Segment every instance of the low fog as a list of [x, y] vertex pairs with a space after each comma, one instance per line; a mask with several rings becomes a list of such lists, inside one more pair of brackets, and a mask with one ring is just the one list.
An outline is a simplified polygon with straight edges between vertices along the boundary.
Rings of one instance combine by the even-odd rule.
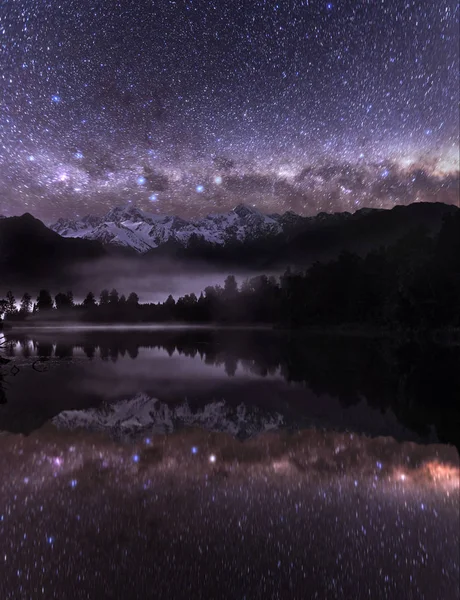
[[[229, 267], [228, 271], [220, 270], [204, 262], [186, 263], [164, 258], [149, 262], [133, 258], [108, 257], [89, 263], [82, 263], [74, 267], [60, 283], [45, 281], [40, 285], [25, 282], [8, 287], [7, 282], [3, 283], [0, 294], [3, 298], [7, 291], [11, 290], [19, 302], [25, 291], [29, 292], [34, 300], [41, 288], [49, 289], [53, 297], [59, 292], [73, 291], [75, 302], [81, 302], [90, 290], [98, 298], [101, 290], [116, 288], [120, 295], [128, 296], [132, 292], [138, 293], [140, 303], [155, 303], [165, 301], [170, 294], [176, 299], [186, 294], [194, 293], [198, 296], [207, 286], [222, 285], [229, 274], [234, 275], [239, 285], [246, 279], [263, 273]], [[278, 277], [282, 272], [264, 272], [264, 274]]]

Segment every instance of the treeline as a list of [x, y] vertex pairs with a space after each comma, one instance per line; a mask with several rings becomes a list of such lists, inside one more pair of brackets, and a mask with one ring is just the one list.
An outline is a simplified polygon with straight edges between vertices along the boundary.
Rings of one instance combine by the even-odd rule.
[[394, 245], [371, 252], [364, 258], [345, 251], [335, 260], [328, 263], [316, 263], [305, 273], [286, 271], [279, 279], [262, 275], [246, 280], [239, 288], [234, 276], [228, 275], [223, 286], [208, 286], [198, 298], [195, 294], [187, 294], [176, 301], [171, 295], [164, 303], [140, 304], [138, 296], [133, 292], [126, 298], [115, 289], [102, 291], [98, 298], [90, 291], [81, 304], [75, 304], [72, 292], [60, 293], [53, 298], [48, 290], [41, 290], [34, 304], [29, 294], [24, 294], [18, 311], [11, 291], [0, 303], [0, 308], [7, 320], [61, 317], [92, 322], [172, 322], [246, 324], [274, 324], [290, 328], [317, 326], [351, 325], [414, 329], [460, 327], [460, 212], [446, 218], [438, 235], [431, 238], [427, 232], [420, 229], [412, 231]]

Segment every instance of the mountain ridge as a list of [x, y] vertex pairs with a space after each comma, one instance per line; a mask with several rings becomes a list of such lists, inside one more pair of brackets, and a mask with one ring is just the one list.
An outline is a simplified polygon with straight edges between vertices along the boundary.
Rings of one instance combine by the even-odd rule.
[[99, 217], [88, 215], [76, 220], [62, 218], [48, 226], [63, 237], [77, 237], [85, 239], [99, 241], [104, 244], [109, 244], [131, 248], [142, 254], [172, 240], [186, 247], [193, 235], [209, 243], [222, 245], [231, 240], [243, 241], [250, 237], [256, 237], [283, 233], [283, 225], [275, 218], [243, 204], [239, 204], [231, 212], [219, 214], [212, 213], [204, 217], [187, 220], [175, 215], [158, 215], [146, 212], [133, 205], [119, 206], [112, 208], [106, 215]]
[[240, 204], [228, 213], [211, 214], [206, 217], [187, 221], [178, 216], [156, 215], [145, 213], [135, 206], [115, 207], [102, 217], [87, 215], [77, 221], [61, 218], [50, 228], [30, 214], [0, 219], [0, 275], [11, 281], [54, 275], [61, 282], [63, 276], [70, 276], [69, 266], [105, 257], [136, 259], [149, 266], [162, 259], [211, 264], [224, 270], [242, 268], [256, 270], [285, 269], [288, 265], [295, 268], [306, 268], [314, 262], [333, 259], [343, 250], [363, 255], [374, 249], [394, 243], [414, 229], [423, 229], [430, 235], [437, 234], [445, 217], [460, 210], [455, 205], [439, 203], [414, 203], [407, 205], [398, 205], [390, 209], [363, 208], [353, 213], [320, 213], [313, 217], [304, 217], [289, 211], [282, 214], [265, 215], [256, 209]]
[[440, 203], [413, 203], [409, 205], [397, 205], [391, 209], [371, 208], [364, 207], [352, 213], [347, 211], [331, 213], [321, 212], [312, 217], [302, 216], [290, 211], [267, 214], [244, 204], [239, 204], [227, 213], [211, 213], [206, 216], [187, 220], [175, 215], [162, 215], [145, 212], [134, 205], [129, 204], [112, 208], [107, 214], [99, 217], [90, 215], [77, 219], [60, 218], [56, 222], [49, 224], [49, 228], [63, 237], [70, 237], [98, 241], [104, 245], [115, 246], [132, 250], [140, 254], [145, 254], [166, 244], [184, 249], [198, 240], [206, 244], [221, 246], [231, 243], [243, 243], [280, 236], [284, 236], [288, 240], [301, 233], [336, 228], [346, 223], [351, 225], [364, 219], [375, 220], [376, 215], [403, 213], [421, 214], [425, 212], [429, 218], [420, 220], [429, 221], [431, 215], [437, 220], [436, 214], [452, 212], [458, 209], [454, 206]]
[[49, 228], [40, 220], [35, 218], [29, 213], [25, 213], [21, 216], [6, 217], [0, 220], [0, 276], [7, 277], [10, 282], [25, 277], [33, 281], [51, 273], [57, 277], [62, 276], [67, 270], [69, 265], [78, 260], [82, 261], [100, 258], [107, 255], [107, 252], [101, 244], [96, 241], [83, 239], [65, 238]]

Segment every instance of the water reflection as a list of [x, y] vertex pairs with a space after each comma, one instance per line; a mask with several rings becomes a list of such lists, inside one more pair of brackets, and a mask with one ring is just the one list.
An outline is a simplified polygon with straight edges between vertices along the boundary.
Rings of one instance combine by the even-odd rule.
[[2, 584], [12, 597], [35, 597], [38, 589], [45, 598], [139, 598], [156, 597], [179, 598], [198, 598], [399, 598], [456, 599], [459, 582], [459, 466], [455, 449], [444, 446], [426, 446], [332, 432], [306, 431], [293, 434], [272, 431], [242, 443], [229, 435], [188, 428], [172, 435], [146, 438], [134, 445], [120, 444], [97, 434], [60, 432], [48, 425], [28, 437], [11, 435], [0, 438], [0, 539], [2, 543]]
[[[392, 435], [401, 439], [438, 440], [459, 446], [460, 348], [430, 344], [398, 343], [388, 340], [312, 337], [302, 339], [271, 331], [185, 330], [149, 331], [62, 331], [8, 332], [5, 337], [4, 353], [21, 372], [12, 381], [9, 364], [4, 366], [10, 403], [1, 409], [2, 429], [27, 432], [65, 411], [73, 411], [72, 418], [76, 424], [89, 416], [80, 412], [110, 404], [108, 422], [120, 419], [120, 407], [113, 408], [114, 403], [124, 401], [128, 420], [134, 424], [136, 410], [149, 414], [155, 413], [149, 424], [164, 432], [173, 429], [164, 425], [167, 420], [178, 425], [204, 424], [204, 414], [221, 409], [221, 418], [231, 422], [234, 431], [243, 437], [265, 430], [266, 424], [276, 422], [281, 426], [301, 428], [312, 425], [360, 431], [376, 435]], [[131, 433], [143, 433], [143, 420], [138, 416], [138, 427], [131, 427]], [[237, 423], [238, 419], [254, 422], [246, 432]], [[93, 411], [93, 421], [104, 427], [102, 418]], [[245, 410], [245, 420], [237, 417], [240, 410]], [[160, 411], [166, 415], [161, 424]]]
[[267, 331], [54, 332], [50, 330], [31, 333], [7, 333], [2, 367], [7, 403], [0, 407], [0, 587], [5, 598], [261, 598], [415, 598], [455, 600], [459, 586], [459, 456], [455, 446], [429, 442], [437, 439], [456, 444], [459, 388], [459, 348], [340, 338], [297, 338]]

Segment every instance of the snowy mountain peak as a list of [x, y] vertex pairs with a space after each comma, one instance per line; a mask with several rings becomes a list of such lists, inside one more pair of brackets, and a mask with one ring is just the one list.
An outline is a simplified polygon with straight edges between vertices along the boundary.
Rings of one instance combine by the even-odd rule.
[[233, 212], [241, 218], [247, 218], [248, 216], [255, 215], [261, 215], [261, 213], [254, 208], [241, 203], [240, 202], [233, 210]]
[[149, 217], [141, 210], [134, 205], [128, 204], [129, 205], [115, 207], [109, 211], [103, 219], [105, 221], [111, 221], [118, 222], [130, 220], [144, 220]]
[[216, 214], [209, 214], [205, 217], [188, 220], [176, 215], [160, 215], [147, 213], [132, 204], [112, 208], [105, 216], [99, 217], [88, 215], [78, 220], [60, 219], [49, 227], [63, 237], [77, 237], [101, 242], [107, 244], [130, 248], [141, 254], [165, 244], [177, 245], [187, 248], [192, 236], [211, 244], [222, 245], [235, 240], [242, 242], [283, 234], [290, 235], [293, 231], [331, 224], [353, 217], [350, 213], [330, 214], [320, 213], [315, 217], [302, 217], [290, 211], [281, 214], [265, 214], [251, 206], [239, 203], [231, 212]]
[[100, 241], [101, 243], [128, 247], [142, 253], [169, 242], [174, 242], [186, 247], [193, 235], [212, 244], [222, 245], [231, 240], [243, 241], [261, 236], [281, 234], [284, 229], [278, 215], [264, 215], [254, 208], [241, 204], [228, 213], [210, 215], [188, 221], [176, 215], [167, 216], [148, 214], [130, 203], [127, 206], [118, 206], [113, 208], [103, 217], [86, 216], [78, 220], [60, 219], [49, 227], [64, 237], [77, 237]]

